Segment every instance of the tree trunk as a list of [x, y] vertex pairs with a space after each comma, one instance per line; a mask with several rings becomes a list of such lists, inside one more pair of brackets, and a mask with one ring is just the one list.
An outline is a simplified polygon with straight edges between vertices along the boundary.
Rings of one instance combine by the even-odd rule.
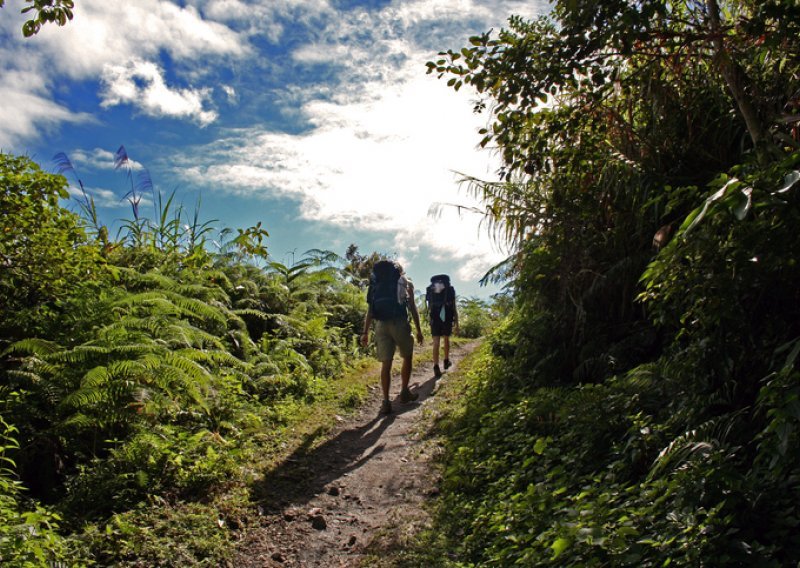
[[716, 62], [726, 84], [734, 99], [743, 118], [754, 145], [758, 151], [765, 139], [765, 129], [751, 100], [746, 91], [749, 79], [744, 71], [732, 57], [725, 44], [720, 18], [720, 10], [717, 0], [706, 0], [710, 28], [713, 38]]

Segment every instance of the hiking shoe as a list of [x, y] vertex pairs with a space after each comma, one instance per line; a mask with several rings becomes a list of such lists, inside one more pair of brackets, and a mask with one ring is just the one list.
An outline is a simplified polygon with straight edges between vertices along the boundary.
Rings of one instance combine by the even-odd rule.
[[380, 410], [379, 414], [384, 415], [388, 415], [392, 413], [392, 409], [391, 402], [388, 400], [383, 400]]
[[409, 388], [405, 388], [401, 390], [400, 397], [402, 403], [406, 403], [417, 400], [419, 397], [418, 393], [412, 393]]
[[449, 369], [452, 364], [450, 360], [448, 359], [444, 359], [444, 368], [445, 370]]
[[434, 368], [433, 366], [435, 378], [439, 379], [442, 375], [442, 373], [438, 364], [434, 364]]

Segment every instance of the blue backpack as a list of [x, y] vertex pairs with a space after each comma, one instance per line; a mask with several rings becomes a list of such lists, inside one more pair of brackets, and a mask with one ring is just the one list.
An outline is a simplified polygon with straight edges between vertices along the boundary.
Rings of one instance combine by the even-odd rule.
[[406, 303], [400, 303], [398, 299], [398, 283], [402, 275], [400, 270], [396, 263], [388, 260], [382, 260], [375, 263], [371, 275], [367, 298], [374, 319], [383, 321], [403, 318], [407, 318], [407, 310]]

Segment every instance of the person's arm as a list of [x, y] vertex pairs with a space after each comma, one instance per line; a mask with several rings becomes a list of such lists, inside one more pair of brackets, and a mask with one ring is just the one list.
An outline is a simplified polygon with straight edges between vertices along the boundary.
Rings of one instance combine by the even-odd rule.
[[454, 290], [453, 299], [453, 331], [458, 334], [459, 328], [459, 320], [457, 308], [457, 298]]
[[417, 335], [417, 342], [421, 345], [424, 339], [421, 328], [419, 315], [415, 300], [413, 284], [410, 281], [408, 284], [408, 303], [416, 329]]
[[362, 346], [367, 347], [369, 343], [369, 333], [371, 326], [373, 317], [371, 307], [369, 307], [365, 316], [364, 323], [363, 332], [361, 336], [361, 342]]

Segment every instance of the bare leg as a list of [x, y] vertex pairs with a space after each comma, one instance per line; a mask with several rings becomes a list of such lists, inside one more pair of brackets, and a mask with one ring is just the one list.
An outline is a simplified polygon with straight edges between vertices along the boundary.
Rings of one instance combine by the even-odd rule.
[[[438, 366], [439, 362], [440, 338], [440, 336], [432, 336], [433, 343], [432, 341], [433, 349], [433, 363]], [[447, 338], [445, 338], [445, 358], [447, 358], [447, 350], [449, 344]]]
[[[389, 400], [389, 392], [391, 377], [392, 360], [387, 361], [383, 361], [381, 368], [381, 386], [384, 400]], [[404, 364], [405, 367], [405, 361]]]
[[401, 385], [403, 389], [407, 388], [410, 380], [412, 365], [412, 356], [403, 358], [401, 373]]
[[[450, 344], [450, 336], [444, 336], [444, 360], [449, 360]], [[438, 358], [436, 360], [438, 363]]]

